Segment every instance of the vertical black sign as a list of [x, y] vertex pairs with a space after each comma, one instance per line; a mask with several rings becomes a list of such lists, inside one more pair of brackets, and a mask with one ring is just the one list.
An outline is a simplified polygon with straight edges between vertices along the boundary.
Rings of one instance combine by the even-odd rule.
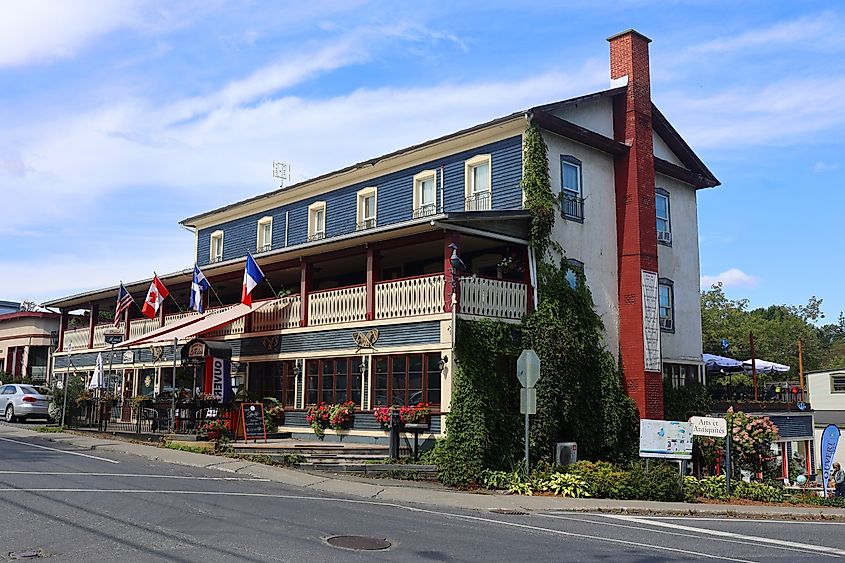
[[241, 408], [242, 422], [243, 426], [245, 443], [248, 443], [249, 439], [253, 439], [257, 441], [260, 438], [266, 442], [266, 428], [264, 418], [264, 411], [263, 404], [259, 403], [242, 403]]

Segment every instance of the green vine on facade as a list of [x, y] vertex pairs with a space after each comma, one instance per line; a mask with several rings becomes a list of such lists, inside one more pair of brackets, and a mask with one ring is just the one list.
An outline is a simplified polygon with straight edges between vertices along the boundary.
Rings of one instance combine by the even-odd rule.
[[612, 354], [603, 347], [604, 326], [596, 310], [582, 272], [576, 271], [577, 284], [573, 288], [567, 279], [568, 267], [562, 247], [551, 238], [558, 204], [552, 192], [546, 144], [539, 129], [532, 123], [526, 129], [524, 140], [522, 189], [531, 218], [530, 245], [537, 257], [538, 308], [524, 318], [521, 326], [489, 320], [458, 322], [455, 354], [458, 361], [454, 377], [451, 410], [447, 417], [447, 435], [438, 452], [439, 477], [444, 484], [466, 488], [481, 486], [485, 469], [508, 470], [518, 466], [522, 448], [522, 417], [519, 413], [519, 386], [515, 374], [515, 359], [523, 348], [534, 348], [541, 360], [541, 376], [537, 386], [537, 414], [531, 418], [530, 445], [532, 456], [551, 460], [557, 441], [578, 441], [579, 457], [622, 461], [633, 456], [637, 445], [637, 417], [634, 403], [624, 392], [621, 373]]

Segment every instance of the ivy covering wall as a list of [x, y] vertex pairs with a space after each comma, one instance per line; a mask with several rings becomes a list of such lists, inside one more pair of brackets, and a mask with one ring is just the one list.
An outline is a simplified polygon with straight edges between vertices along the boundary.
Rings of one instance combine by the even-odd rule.
[[438, 449], [437, 459], [441, 481], [451, 486], [472, 487], [480, 485], [483, 469], [511, 469], [519, 464], [523, 443], [523, 417], [519, 413], [519, 384], [515, 376], [514, 361], [523, 348], [533, 348], [541, 359], [541, 376], [537, 386], [537, 414], [531, 417], [530, 434], [531, 455], [551, 461], [557, 441], [578, 441], [579, 457], [620, 461], [631, 457], [636, 451], [638, 440], [637, 416], [634, 403], [624, 392], [621, 373], [612, 354], [602, 346], [604, 328], [582, 274], [577, 271], [579, 282], [574, 289], [566, 280], [567, 266], [563, 250], [551, 237], [558, 205], [551, 188], [546, 144], [539, 130], [532, 123], [525, 132], [522, 188], [525, 194], [525, 204], [532, 216], [530, 243], [536, 256], [539, 293], [538, 307], [519, 326], [490, 320], [458, 322], [455, 354], [458, 361], [454, 376], [451, 411], [446, 420], [447, 436]]

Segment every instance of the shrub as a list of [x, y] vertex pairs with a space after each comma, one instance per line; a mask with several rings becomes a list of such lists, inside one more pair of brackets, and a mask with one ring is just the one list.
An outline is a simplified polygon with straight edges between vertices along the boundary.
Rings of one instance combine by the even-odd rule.
[[556, 473], [552, 475], [539, 480], [535, 481], [537, 490], [550, 492], [560, 496], [576, 498], [591, 496], [587, 490], [585, 481], [575, 474], [560, 473]]
[[778, 487], [763, 483], [757, 482], [746, 482], [741, 480], [733, 484], [731, 492], [732, 497], [756, 501], [767, 502], [783, 502], [785, 498], [783, 487]]
[[685, 476], [684, 478], [683, 485], [684, 501], [690, 503], [697, 501], [698, 497], [702, 496], [701, 488], [699, 480], [692, 476]]
[[727, 498], [726, 489], [726, 481], [724, 475], [708, 477], [699, 481], [700, 495], [705, 498], [712, 499], [722, 500]]

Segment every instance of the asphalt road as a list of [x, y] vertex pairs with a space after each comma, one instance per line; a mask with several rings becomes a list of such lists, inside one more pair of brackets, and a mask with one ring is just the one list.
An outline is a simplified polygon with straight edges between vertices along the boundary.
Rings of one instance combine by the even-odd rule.
[[[121, 454], [84, 451], [38, 438], [0, 435], [0, 560], [14, 552], [38, 550], [52, 561], [601, 561], [686, 561], [695, 559], [733, 561], [826, 561], [845, 557], [845, 523], [760, 521], [680, 518], [653, 518], [557, 512], [510, 514], [393, 504], [353, 497], [328, 496], [259, 479], [213, 470], [167, 464]], [[330, 546], [326, 539], [340, 534], [385, 539], [392, 544], [382, 551], [346, 550]]]

